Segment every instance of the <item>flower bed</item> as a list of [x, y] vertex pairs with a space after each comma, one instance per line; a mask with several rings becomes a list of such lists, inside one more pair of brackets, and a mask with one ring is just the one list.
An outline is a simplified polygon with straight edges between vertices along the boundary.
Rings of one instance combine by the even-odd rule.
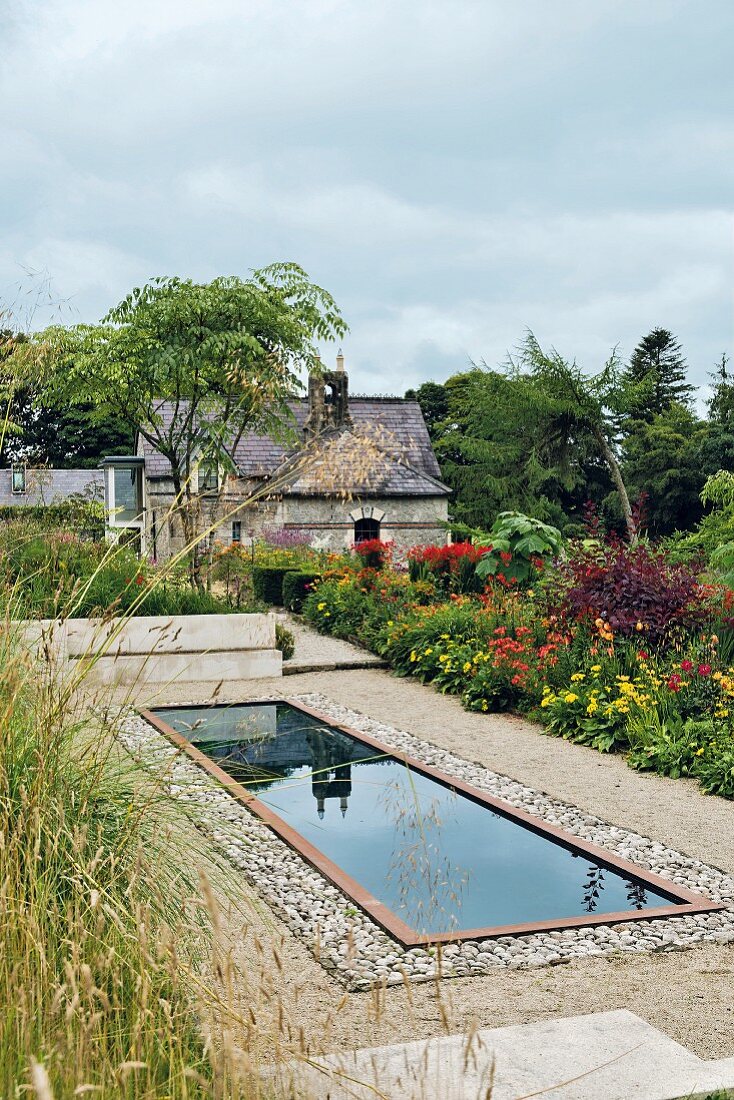
[[641, 544], [634, 548], [615, 542], [571, 546], [552, 569], [531, 568], [524, 583], [491, 574], [480, 584], [470, 578], [467, 561], [480, 562], [483, 554], [458, 548], [452, 556], [440, 548], [421, 548], [410, 555], [409, 575], [390, 567], [370, 568], [357, 561], [327, 571], [304, 604], [304, 616], [321, 631], [355, 638], [387, 660], [397, 674], [415, 676], [444, 692], [458, 695], [466, 708], [487, 712], [515, 710], [540, 719], [548, 733], [604, 751], [624, 752], [631, 766], [674, 777], [696, 777], [704, 791], [734, 799], [734, 638], [731, 591], [702, 583], [682, 566], [670, 564], [663, 553]]

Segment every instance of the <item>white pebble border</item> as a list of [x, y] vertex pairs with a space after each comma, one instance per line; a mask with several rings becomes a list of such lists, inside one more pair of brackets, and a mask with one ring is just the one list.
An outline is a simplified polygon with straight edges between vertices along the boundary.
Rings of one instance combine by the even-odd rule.
[[304, 939], [322, 965], [352, 990], [366, 990], [376, 984], [397, 985], [407, 980], [418, 982], [443, 977], [485, 974], [495, 968], [557, 965], [575, 958], [626, 952], [655, 952], [679, 950], [704, 942], [734, 943], [734, 879], [713, 867], [687, 857], [652, 840], [607, 823], [575, 807], [459, 757], [422, 740], [353, 711], [317, 694], [292, 695], [291, 701], [311, 707], [337, 723], [348, 726], [444, 771], [655, 873], [727, 906], [719, 912], [597, 926], [447, 945], [439, 951], [431, 948], [403, 948], [242, 804], [140, 716], [130, 710], [114, 723], [117, 736], [139, 762], [157, 775], [170, 795], [187, 804], [195, 823], [279, 915], [293, 933]]

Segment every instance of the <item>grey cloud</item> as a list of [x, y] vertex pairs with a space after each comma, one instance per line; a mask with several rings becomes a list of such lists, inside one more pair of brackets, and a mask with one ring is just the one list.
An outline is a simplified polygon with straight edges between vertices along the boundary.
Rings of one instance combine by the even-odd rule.
[[0, 74], [3, 140], [0, 283], [8, 295], [27, 269], [50, 271], [56, 289], [84, 320], [97, 318], [133, 284], [161, 272], [208, 278], [286, 258], [297, 260], [340, 301], [352, 329], [345, 347], [358, 390], [396, 390], [464, 368], [469, 358], [500, 362], [527, 326], [592, 368], [619, 342], [626, 352], [653, 325], [664, 324], [678, 332], [699, 382], [731, 339], [733, 133], [729, 50], [734, 24], [734, 8], [724, 0], [596, 0], [529, 0], [513, 6], [497, 0], [461, 0], [451, 5], [413, 0], [303, 0], [156, 0], [61, 0], [14, 3]]

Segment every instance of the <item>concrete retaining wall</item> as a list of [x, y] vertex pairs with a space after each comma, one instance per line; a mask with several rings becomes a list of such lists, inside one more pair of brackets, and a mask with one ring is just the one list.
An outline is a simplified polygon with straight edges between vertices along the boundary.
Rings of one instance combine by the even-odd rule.
[[282, 676], [282, 654], [275, 647], [275, 618], [271, 613], [159, 617], [136, 617], [124, 620], [73, 619], [62, 622], [47, 620], [25, 624], [26, 639], [30, 645], [46, 644], [53, 657], [65, 664], [75, 662], [74, 671], [84, 669], [91, 683], [105, 685], [157, 684], [192, 680], [215, 683], [224, 680]]

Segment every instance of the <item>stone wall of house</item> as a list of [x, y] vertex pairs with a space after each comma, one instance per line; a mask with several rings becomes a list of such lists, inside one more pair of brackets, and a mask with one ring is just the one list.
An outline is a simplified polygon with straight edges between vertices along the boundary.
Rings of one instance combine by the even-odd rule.
[[[198, 498], [198, 528], [203, 531], [216, 521], [215, 540], [226, 546], [233, 542], [233, 523], [240, 523], [240, 541], [247, 542], [260, 536], [264, 528], [283, 526], [278, 518], [279, 504], [274, 501], [264, 501], [238, 508], [255, 488], [244, 482], [236, 484], [218, 500], [204, 495]], [[147, 481], [145, 493], [145, 509], [146, 527], [145, 536], [146, 554], [160, 561], [165, 561], [183, 549], [185, 544], [180, 518], [171, 514], [174, 497], [172, 480]]]
[[[411, 546], [447, 543], [447, 533], [439, 524], [448, 520], [448, 502], [446, 497], [369, 498], [364, 501], [305, 497], [286, 497], [278, 501], [263, 501], [237, 510], [237, 506], [252, 490], [252, 486], [242, 481], [217, 502], [204, 496], [199, 499], [200, 510], [199, 521], [201, 531], [218, 519], [215, 539], [226, 546], [233, 541], [233, 522], [239, 522], [242, 543], [260, 537], [265, 528], [300, 530], [308, 534], [312, 545], [336, 551], [351, 547], [354, 541], [355, 519], [368, 513], [380, 521], [380, 538], [394, 543], [398, 554], [405, 554]], [[146, 553], [163, 562], [185, 547], [180, 519], [171, 517], [170, 512], [174, 497], [172, 482], [163, 480], [148, 482], [146, 488]]]
[[104, 496], [103, 471], [94, 469], [64, 469], [26, 468], [26, 491], [22, 493], [12, 493], [12, 471], [8, 468], [0, 469], [0, 506], [26, 506], [47, 505], [64, 501], [70, 497], [80, 495], [90, 500], [102, 500]]
[[448, 520], [448, 502], [446, 496], [428, 497], [374, 498], [361, 500], [285, 497], [282, 503], [281, 520], [283, 527], [297, 528], [310, 533], [312, 544], [336, 551], [353, 546], [355, 519], [363, 512], [380, 521], [380, 538], [393, 542], [398, 553], [403, 554], [414, 545], [445, 544], [448, 540], [447, 532], [439, 524]]

